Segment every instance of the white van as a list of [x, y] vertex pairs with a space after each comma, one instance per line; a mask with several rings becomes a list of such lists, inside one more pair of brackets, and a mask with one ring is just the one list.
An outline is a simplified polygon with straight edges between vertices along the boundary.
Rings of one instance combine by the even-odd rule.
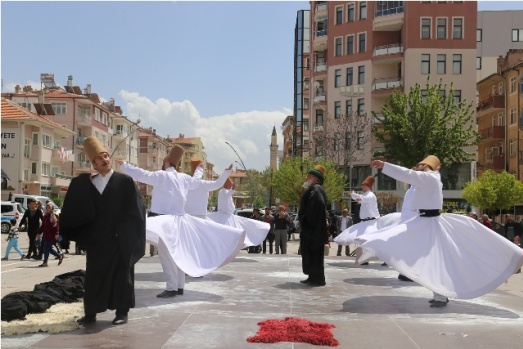
[[60, 208], [49, 198], [45, 196], [36, 195], [20, 194], [13, 194], [11, 201], [20, 203], [24, 209], [28, 210], [28, 199], [31, 198], [38, 201], [42, 202], [42, 203], [45, 208], [45, 205], [48, 200], [54, 205], [55, 209], [55, 213], [60, 214]]

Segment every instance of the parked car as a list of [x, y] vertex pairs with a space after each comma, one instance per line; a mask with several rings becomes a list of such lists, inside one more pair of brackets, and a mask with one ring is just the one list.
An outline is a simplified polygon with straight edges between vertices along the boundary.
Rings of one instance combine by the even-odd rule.
[[238, 215], [244, 217], [250, 218], [253, 214], [253, 209], [251, 208], [247, 208], [249, 209], [243, 209], [237, 210], [235, 211], [235, 215]]
[[17, 226], [19, 225], [25, 211], [21, 204], [16, 202], [2, 201], [1, 204], [1, 234], [7, 234], [10, 229], [10, 220], [14, 217], [17, 221]]
[[49, 197], [45, 196], [36, 195], [20, 194], [13, 194], [12, 199], [12, 201], [20, 203], [25, 210], [29, 209], [28, 208], [28, 199], [31, 198], [41, 202], [45, 206], [46, 202], [49, 200], [54, 205], [55, 209], [55, 213], [59, 215], [61, 210], [60, 209]]

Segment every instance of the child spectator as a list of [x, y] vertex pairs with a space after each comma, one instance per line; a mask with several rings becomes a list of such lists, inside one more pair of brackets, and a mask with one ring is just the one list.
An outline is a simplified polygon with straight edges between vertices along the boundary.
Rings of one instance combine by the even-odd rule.
[[2, 260], [8, 260], [8, 258], [11, 248], [13, 248], [20, 254], [21, 258], [21, 260], [23, 260], [25, 256], [18, 246], [18, 243], [19, 231], [17, 227], [16, 228], [17, 220], [13, 218], [13, 219], [10, 220], [11, 227], [7, 238], [6, 241], [8, 241], [8, 246], [7, 244], [5, 256]]

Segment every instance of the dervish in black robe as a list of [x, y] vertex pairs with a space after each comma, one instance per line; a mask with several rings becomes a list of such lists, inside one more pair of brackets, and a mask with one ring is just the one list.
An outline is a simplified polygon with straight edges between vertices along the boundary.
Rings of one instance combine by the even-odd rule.
[[328, 241], [326, 219], [326, 207], [327, 199], [325, 191], [321, 185], [317, 184], [312, 184], [305, 192], [302, 196], [298, 213], [299, 224], [301, 228], [300, 237], [300, 247], [302, 258], [302, 269], [304, 274], [309, 275], [308, 281], [321, 285], [325, 284], [324, 265], [324, 253], [325, 243]]
[[86, 315], [95, 315], [108, 309], [127, 310], [135, 306], [134, 283], [134, 265], [145, 253], [145, 208], [143, 200], [134, 182], [130, 176], [114, 171], [101, 195], [91, 181], [89, 174], [82, 174], [72, 180], [65, 197], [60, 217], [60, 232], [70, 240], [75, 241], [85, 247], [87, 253], [86, 262], [84, 309]]

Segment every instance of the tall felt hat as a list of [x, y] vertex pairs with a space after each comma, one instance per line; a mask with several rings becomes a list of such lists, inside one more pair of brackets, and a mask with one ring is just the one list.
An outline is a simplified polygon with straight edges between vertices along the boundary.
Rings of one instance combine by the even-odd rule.
[[315, 167], [308, 172], [308, 174], [311, 174], [315, 176], [319, 179], [320, 184], [322, 185], [325, 179], [325, 173], [326, 171], [324, 167], [320, 165], [316, 165]]
[[428, 165], [434, 170], [436, 170], [441, 164], [440, 159], [433, 155], [430, 155], [428, 156], [420, 162], [419, 163], [419, 164]]
[[106, 149], [98, 138], [92, 136], [88, 136], [83, 142], [84, 150], [88, 158], [91, 162], [94, 162], [94, 160], [98, 154], [103, 153], [108, 153], [107, 149]]
[[191, 169], [191, 173], [194, 173], [197, 167], [201, 164], [203, 164], [203, 160], [197, 156], [193, 156], [195, 157], [191, 158], [190, 163]]
[[178, 166], [183, 156], [184, 152], [184, 148], [177, 144], [175, 144], [171, 149], [169, 153], [164, 159], [164, 161], [168, 161], [171, 165]]
[[369, 176], [362, 182], [362, 186], [364, 186], [364, 185], [370, 188], [372, 188], [373, 185], [375, 181], [375, 178], [373, 176]]
[[230, 178], [229, 176], [225, 182], [223, 186], [226, 189], [230, 189], [232, 186], [233, 182]]

